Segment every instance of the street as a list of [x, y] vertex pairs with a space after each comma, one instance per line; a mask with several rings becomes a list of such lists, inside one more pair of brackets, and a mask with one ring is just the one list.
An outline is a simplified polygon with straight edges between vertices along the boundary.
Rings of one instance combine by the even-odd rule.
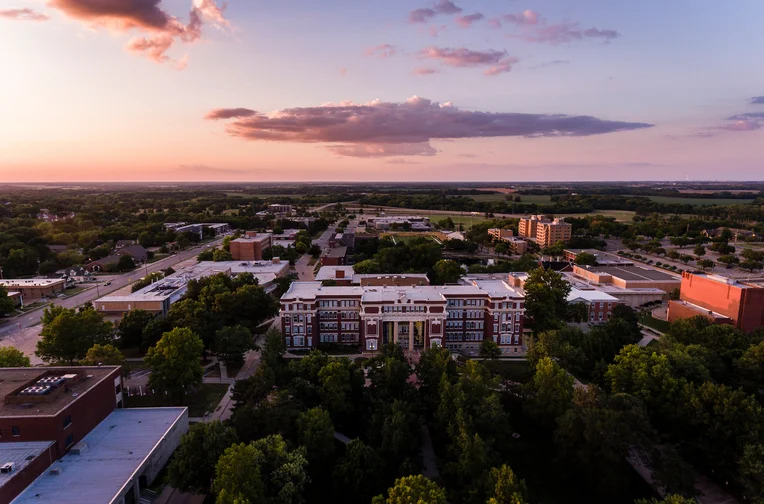
[[[207, 248], [220, 245], [222, 238], [215, 240], [170, 256], [127, 273], [108, 277], [109, 286], [103, 286], [104, 279], [99, 280], [94, 287], [65, 299], [52, 299], [51, 304], [68, 308], [75, 308], [124, 287], [148, 274], [170, 267], [180, 262], [194, 257]], [[14, 346], [31, 357], [33, 364], [39, 363], [33, 355], [35, 347], [41, 328], [40, 324], [43, 310], [39, 309], [27, 314], [9, 319], [0, 328], [0, 346]]]
[[[301, 281], [310, 281], [314, 279], [313, 271], [316, 264], [309, 264], [311, 258], [310, 254], [305, 253], [299, 258], [294, 267], [298, 275], [298, 279]], [[331, 225], [319, 238], [315, 239], [312, 243], [319, 246], [322, 251], [328, 246], [329, 238], [334, 234], [335, 226]]]

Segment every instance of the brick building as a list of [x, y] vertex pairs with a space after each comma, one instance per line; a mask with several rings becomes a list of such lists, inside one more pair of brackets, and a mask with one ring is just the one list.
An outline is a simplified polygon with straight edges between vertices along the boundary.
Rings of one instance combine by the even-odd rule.
[[764, 326], [764, 282], [734, 280], [716, 275], [696, 274], [684, 272], [681, 279], [680, 299], [670, 301], [668, 311], [668, 322], [700, 315], [708, 318], [717, 323], [728, 323], [744, 331], [751, 331]]
[[38, 279], [4, 279], [0, 280], [0, 285], [5, 287], [7, 291], [19, 292], [25, 304], [29, 304], [43, 300], [57, 295], [63, 293], [66, 287], [66, 280], [61, 278], [51, 279], [46, 279], [40, 278]]
[[592, 283], [602, 285], [609, 284], [622, 289], [647, 288], [660, 290], [667, 294], [680, 287], [682, 283], [681, 278], [675, 275], [643, 266], [628, 266], [624, 265], [614, 266], [584, 266], [574, 265], [573, 272], [576, 276]]
[[487, 338], [493, 339], [505, 353], [524, 353], [523, 338], [524, 291], [499, 278], [466, 278], [463, 285], [441, 286], [402, 286], [398, 285], [324, 286], [319, 282], [294, 282], [281, 299], [281, 324], [288, 348], [315, 348], [320, 343], [338, 343], [350, 345], [360, 345], [363, 349], [372, 351], [387, 343], [397, 343], [407, 350], [423, 349], [438, 345], [457, 350], [476, 353], [481, 342]]
[[572, 235], [572, 225], [559, 218], [550, 220], [541, 215], [534, 215], [529, 217], [520, 219], [518, 227], [519, 236], [535, 241], [541, 247], [549, 247], [559, 242], [565, 242], [571, 239]]
[[324, 249], [321, 254], [319, 259], [322, 266], [338, 266], [345, 265], [348, 249], [346, 246], [337, 246]]
[[579, 289], [573, 286], [567, 298], [569, 304], [581, 303], [585, 305], [587, 309], [587, 316], [586, 321], [590, 324], [601, 324], [607, 322], [612, 315], [612, 311], [619, 302], [617, 298], [609, 294], [593, 289]]
[[247, 232], [245, 236], [230, 241], [229, 250], [234, 261], [260, 261], [263, 257], [263, 252], [272, 246], [272, 234], [266, 233]]
[[526, 241], [520, 238], [514, 236], [513, 230], [492, 228], [488, 230], [488, 235], [492, 237], [494, 242], [502, 241], [506, 243], [514, 254], [523, 255], [527, 250], [528, 245]]
[[3, 401], [0, 407], [0, 441], [28, 442], [54, 441], [53, 452], [56, 458], [62, 456], [71, 446], [79, 441], [110, 413], [116, 408], [122, 408], [122, 389], [121, 368], [117, 366], [93, 367], [13, 368], [0, 369], [0, 395]]

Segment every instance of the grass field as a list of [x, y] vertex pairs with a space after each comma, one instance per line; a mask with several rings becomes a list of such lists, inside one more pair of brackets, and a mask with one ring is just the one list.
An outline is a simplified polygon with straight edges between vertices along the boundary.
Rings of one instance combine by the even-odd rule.
[[[229, 388], [228, 384], [202, 384], [195, 394], [190, 394], [185, 397], [184, 404], [189, 407], [189, 417], [201, 417], [207, 412], [213, 412]], [[130, 396], [125, 399], [125, 404], [126, 408], [149, 407], [176, 406], [176, 399], [163, 394], [153, 394], [155, 395], [135, 396]]]
[[721, 199], [691, 198], [664, 196], [648, 196], [653, 202], [668, 204], [684, 204], [702, 206], [716, 205], [720, 206], [742, 204], [750, 204], [754, 199], [733, 199], [735, 198]]
[[416, 239], [421, 238], [425, 238], [434, 241], [432, 237], [428, 234], [422, 233], [414, 235], [400, 235], [393, 233], [387, 233], [382, 235], [382, 237], [387, 236], [391, 236], [395, 238], [396, 243], [400, 243], [402, 242], [408, 244]]
[[478, 202], [490, 202], [501, 201], [499, 202], [507, 201], [506, 198], [507, 194], [500, 194], [486, 193], [488, 194], [470, 195], [469, 197], [474, 200]]
[[[551, 202], [551, 195], [531, 195], [511, 194], [512, 198], [521, 197], [521, 202], [526, 203], [546, 204]], [[499, 201], [503, 202], [508, 200], [506, 198], [507, 194], [499, 194], [487, 193], [489, 194], [470, 195], [469, 197], [478, 202], [492, 202]]]
[[464, 215], [456, 214], [446, 214], [442, 215], [434, 215], [430, 216], [430, 221], [434, 224], [441, 220], [443, 220], [450, 217], [455, 224], [461, 224], [468, 228], [472, 225], [488, 220], [482, 214], [474, 216], [468, 214]]

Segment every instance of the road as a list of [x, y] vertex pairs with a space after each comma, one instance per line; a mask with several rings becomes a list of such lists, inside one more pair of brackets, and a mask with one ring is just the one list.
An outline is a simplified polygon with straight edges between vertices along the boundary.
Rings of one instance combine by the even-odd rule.
[[[300, 281], [310, 281], [314, 279], [313, 271], [315, 264], [311, 265], [309, 262], [312, 256], [306, 253], [301, 256], [294, 266]], [[334, 234], [335, 226], [330, 224], [330, 228], [325, 231], [319, 238], [315, 239], [312, 243], [318, 245], [322, 250], [328, 246], [329, 238]]]
[[[55, 299], [51, 301], [53, 305], [69, 308], [74, 308], [93, 301], [138, 280], [147, 274], [168, 268], [180, 262], [194, 257], [207, 248], [220, 245], [223, 239], [221, 238], [167, 257], [125, 274], [109, 277], [110, 286], [102, 286], [103, 280], [99, 281], [95, 287], [64, 299]], [[30, 337], [36, 337], [39, 332], [32, 329], [40, 322], [44, 310], [37, 310], [30, 313], [10, 319], [0, 328], [0, 345], [7, 344], [6, 340], [12, 341], [13, 346], [24, 347], [24, 340]]]

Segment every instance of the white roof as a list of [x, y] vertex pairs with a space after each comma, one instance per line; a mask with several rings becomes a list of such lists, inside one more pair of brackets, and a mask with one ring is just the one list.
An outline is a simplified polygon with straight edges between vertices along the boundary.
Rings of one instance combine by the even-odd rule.
[[567, 298], [567, 302], [577, 302], [581, 301], [590, 302], [604, 302], [617, 303], [618, 299], [615, 297], [604, 292], [592, 289], [590, 290], [581, 290], [576, 288], [572, 288]]
[[[36, 479], [12, 503], [17, 504], [52, 502], [59, 504], [109, 503], [118, 496], [162, 440], [187, 412], [187, 408], [135, 408], [115, 410], [79, 442], [87, 445], [87, 450], [79, 455], [69, 453], [56, 462]], [[54, 468], [62, 470], [55, 475], [49, 473]]]
[[353, 266], [342, 265], [338, 266], [322, 266], [316, 274], [314, 279], [318, 281], [333, 280], [337, 280], [337, 271], [344, 271], [345, 277], [343, 278], [339, 278], [339, 280], [352, 280], [354, 273]]
[[4, 485], [19, 473], [35, 459], [46, 451], [50, 447], [54, 444], [54, 441], [40, 441], [38, 442], [6, 442], [0, 443], [0, 465], [7, 463], [13, 463], [14, 467], [12, 473], [0, 473], [0, 488]]
[[41, 287], [55, 285], [64, 282], [64, 280], [60, 278], [53, 279], [39, 278], [33, 279], [0, 279], [0, 285], [8, 287]]

